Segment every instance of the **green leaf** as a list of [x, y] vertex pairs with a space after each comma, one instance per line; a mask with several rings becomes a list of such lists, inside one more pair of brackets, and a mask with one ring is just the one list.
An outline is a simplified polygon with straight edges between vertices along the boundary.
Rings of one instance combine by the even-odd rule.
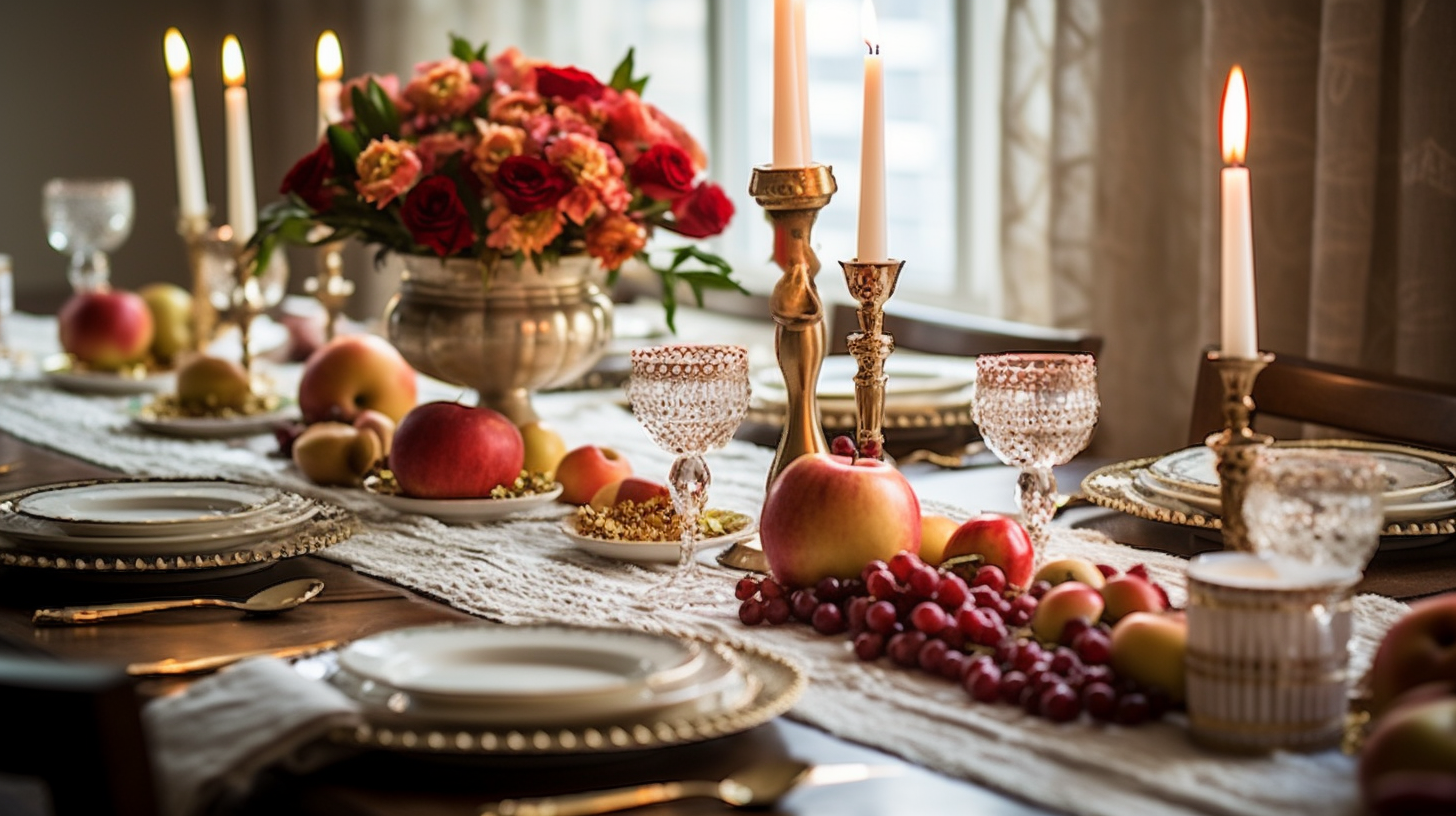
[[474, 50], [468, 41], [452, 33], [450, 37], [451, 46], [450, 50], [452, 55], [458, 59], [467, 62], [471, 61], [474, 57]]
[[632, 90], [641, 95], [649, 79], [645, 75], [639, 78], [633, 78], [635, 58], [635, 48], [629, 48], [628, 52], [614, 70], [608, 85], [617, 91]]
[[398, 116], [387, 96], [372, 79], [367, 89], [354, 88], [351, 95], [355, 119], [355, 127], [361, 137], [368, 142], [398, 132]]
[[397, 136], [400, 130], [400, 118], [396, 107], [387, 93], [372, 77], [368, 83], [367, 93], [375, 111], [377, 111], [382, 129], [382, 133], [392, 136]]
[[[340, 178], [346, 181], [357, 178], [357, 161], [362, 148], [356, 135], [351, 131], [339, 125], [330, 125], [327, 132], [327, 136], [334, 156], [335, 174]], [[355, 88], [355, 94], [360, 92]]]
[[370, 104], [367, 94], [367, 90], [356, 86], [351, 89], [351, 100], [355, 116], [354, 127], [358, 137], [365, 142], [372, 140], [376, 134], [372, 127], [369, 112]]

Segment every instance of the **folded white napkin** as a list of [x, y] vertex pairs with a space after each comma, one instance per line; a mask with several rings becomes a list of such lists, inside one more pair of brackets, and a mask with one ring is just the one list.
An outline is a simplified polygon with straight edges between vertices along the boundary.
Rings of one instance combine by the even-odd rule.
[[254, 658], [192, 683], [184, 692], [147, 703], [143, 715], [157, 776], [163, 816], [193, 816], [246, 791], [261, 770], [277, 767], [302, 774], [347, 756], [348, 750], [319, 739], [338, 726], [353, 726], [361, 721], [359, 706], [330, 684], [302, 676], [284, 661], [273, 658]]

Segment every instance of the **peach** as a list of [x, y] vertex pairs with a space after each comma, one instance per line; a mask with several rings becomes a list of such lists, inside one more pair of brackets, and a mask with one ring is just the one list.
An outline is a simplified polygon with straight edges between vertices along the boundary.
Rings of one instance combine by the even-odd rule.
[[1093, 564], [1085, 559], [1069, 557], [1048, 562], [1038, 569], [1032, 580], [1033, 583], [1043, 580], [1054, 586], [1070, 581], [1076, 581], [1099, 590], [1105, 584], [1105, 578], [1100, 570]]
[[298, 403], [305, 422], [311, 423], [326, 420], [350, 422], [364, 409], [375, 409], [398, 423], [417, 403], [416, 372], [396, 349], [385, 339], [374, 334], [339, 335], [311, 354], [305, 363], [298, 388]]
[[556, 467], [556, 480], [564, 489], [558, 501], [579, 505], [587, 504], [602, 487], [632, 475], [632, 467], [628, 460], [614, 449], [595, 445], [584, 445], [567, 452]]
[[1107, 580], [1100, 591], [1105, 603], [1104, 617], [1110, 621], [1116, 621], [1134, 612], [1161, 612], [1166, 608], [1161, 594], [1149, 582], [1135, 575], [1121, 574]]
[[1146, 687], [1162, 689], [1174, 703], [1183, 701], [1186, 694], [1185, 656], [1187, 649], [1187, 619], [1182, 612], [1160, 613], [1138, 611], [1126, 615], [1112, 628], [1110, 665], [1118, 677], [1128, 678]]
[[338, 422], [320, 422], [307, 427], [293, 443], [292, 460], [309, 480], [321, 485], [357, 486], [383, 454], [381, 441], [374, 431]]
[[1434, 681], [1456, 681], [1456, 591], [1417, 601], [1385, 634], [1373, 658], [1369, 675], [1370, 685], [1370, 709], [1373, 716], [1377, 716], [1390, 705], [1396, 697], [1415, 686]]
[[1103, 612], [1103, 599], [1094, 587], [1075, 581], [1068, 581], [1055, 586], [1042, 597], [1034, 612], [1030, 622], [1032, 633], [1043, 642], [1052, 643], [1058, 642], [1067, 623], [1076, 618], [1085, 618], [1089, 624], [1097, 624]]
[[372, 430], [379, 438], [384, 456], [388, 456], [397, 426], [396, 422], [387, 415], [373, 409], [363, 409], [352, 423], [356, 428]]
[[662, 484], [638, 477], [630, 476], [604, 486], [594, 494], [589, 503], [598, 512], [627, 500], [641, 505], [658, 498], [671, 504], [671, 495], [668, 487]]
[[929, 514], [921, 516], [921, 544], [920, 557], [924, 562], [933, 566], [939, 566], [943, 558], [945, 548], [951, 537], [959, 526], [959, 522], [943, 515]]

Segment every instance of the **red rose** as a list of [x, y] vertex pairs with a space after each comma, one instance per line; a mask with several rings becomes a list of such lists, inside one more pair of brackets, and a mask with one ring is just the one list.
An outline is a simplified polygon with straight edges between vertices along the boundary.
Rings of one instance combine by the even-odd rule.
[[569, 100], [573, 100], [584, 97], [594, 100], [602, 98], [604, 91], [604, 85], [591, 74], [574, 67], [536, 66], [537, 92], [543, 97], [557, 97]]
[[685, 236], [699, 238], [715, 235], [724, 229], [734, 213], [734, 206], [719, 186], [709, 182], [704, 182], [691, 192], [677, 200], [672, 206], [675, 222], [670, 228]]
[[443, 258], [472, 247], [476, 239], [466, 208], [459, 198], [455, 183], [446, 177], [436, 175], [427, 178], [415, 186], [404, 199], [400, 216], [415, 242], [428, 246]]
[[640, 156], [631, 167], [632, 180], [647, 195], [655, 199], [673, 201], [692, 191], [696, 173], [690, 156], [678, 146], [668, 143], [662, 143], [654, 146]]
[[506, 199], [512, 213], [522, 215], [555, 206], [573, 187], [573, 182], [545, 160], [537, 156], [510, 156], [500, 163], [495, 178], [496, 188]]
[[302, 158], [287, 172], [280, 186], [280, 194], [295, 194], [318, 214], [332, 210], [334, 191], [330, 183], [334, 173], [334, 161], [332, 149], [325, 139], [313, 151]]

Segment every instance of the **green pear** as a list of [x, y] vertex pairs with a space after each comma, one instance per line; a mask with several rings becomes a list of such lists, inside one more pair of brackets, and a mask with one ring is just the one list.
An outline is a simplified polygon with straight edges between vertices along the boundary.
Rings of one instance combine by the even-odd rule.
[[181, 354], [193, 347], [192, 304], [192, 295], [185, 289], [175, 284], [158, 282], [145, 286], [139, 292], [152, 314], [154, 326], [151, 353], [160, 364], [169, 365]]
[[240, 365], [229, 360], [208, 356], [200, 356], [187, 361], [177, 373], [177, 395], [183, 409], [191, 413], [216, 413], [226, 410], [240, 411], [246, 408], [251, 391], [249, 376]]

